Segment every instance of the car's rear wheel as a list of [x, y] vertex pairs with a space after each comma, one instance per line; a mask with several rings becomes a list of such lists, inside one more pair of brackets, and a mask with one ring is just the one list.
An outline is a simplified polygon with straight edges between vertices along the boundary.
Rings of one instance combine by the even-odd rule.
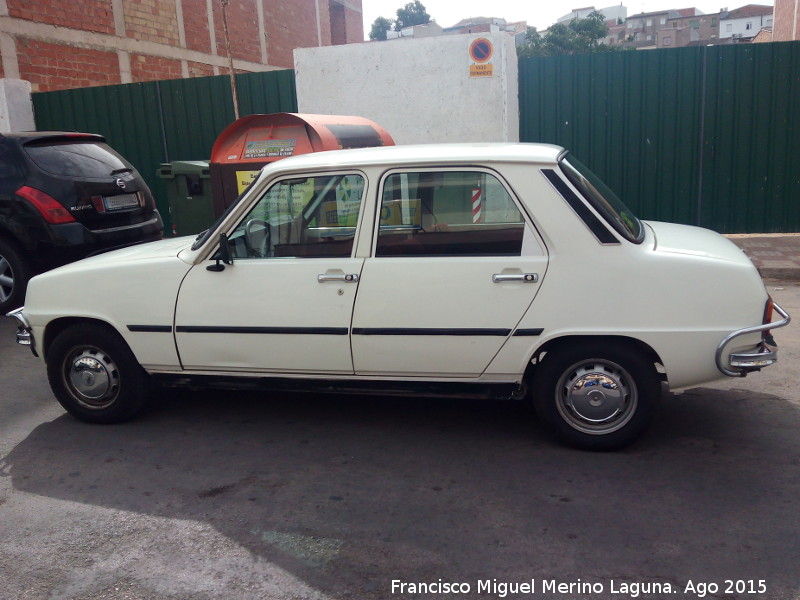
[[3, 314], [22, 305], [30, 273], [28, 266], [15, 246], [5, 240], [0, 239], [0, 314]]
[[576, 348], [559, 347], [547, 353], [533, 379], [534, 402], [537, 412], [564, 442], [581, 449], [608, 450], [624, 447], [639, 438], [649, 424], [659, 399], [661, 388], [658, 374], [653, 363], [648, 361], [641, 353], [621, 344], [591, 342]]
[[89, 323], [70, 326], [55, 338], [47, 353], [47, 369], [50, 386], [61, 405], [72, 415], [84, 421], [94, 423], [115, 423], [128, 420], [141, 410], [147, 400], [148, 390], [148, 377], [123, 339], [114, 330], [98, 324]]

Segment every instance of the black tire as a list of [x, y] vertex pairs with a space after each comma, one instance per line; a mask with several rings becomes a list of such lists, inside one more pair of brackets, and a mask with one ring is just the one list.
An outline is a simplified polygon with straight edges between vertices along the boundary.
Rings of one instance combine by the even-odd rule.
[[548, 424], [562, 441], [574, 447], [587, 450], [613, 450], [627, 446], [639, 438], [650, 424], [661, 394], [660, 379], [653, 363], [647, 360], [642, 354], [623, 344], [589, 342], [574, 348], [562, 346], [549, 351], [533, 376], [533, 399], [537, 414]]
[[142, 409], [148, 397], [149, 377], [139, 364], [126, 343], [116, 331], [98, 324], [88, 323], [70, 326], [56, 337], [47, 353], [47, 370], [50, 386], [59, 403], [72, 415], [85, 422], [106, 424], [123, 422], [130, 419]]
[[0, 239], [0, 316], [16, 308], [23, 304], [28, 281], [30, 277], [30, 269], [17, 247], [5, 240]]

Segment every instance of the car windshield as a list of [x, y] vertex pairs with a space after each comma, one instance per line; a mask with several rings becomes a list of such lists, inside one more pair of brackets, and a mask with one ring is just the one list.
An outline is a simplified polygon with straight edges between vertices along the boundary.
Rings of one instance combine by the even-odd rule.
[[619, 233], [631, 241], [639, 244], [644, 239], [644, 229], [641, 222], [614, 192], [588, 168], [570, 154], [565, 154], [560, 163], [562, 169], [570, 181], [610, 225]]
[[249, 188], [248, 185], [231, 204], [227, 206], [223, 213], [219, 216], [209, 228], [200, 232], [197, 236], [191, 248], [192, 250], [196, 250], [202, 246], [217, 229], [221, 223], [232, 211], [239, 203], [247, 192]]
[[104, 143], [92, 142], [65, 143], [29, 144], [25, 146], [25, 150], [30, 158], [44, 171], [60, 176], [91, 178], [107, 178], [122, 172], [128, 172], [134, 170], [114, 150]]

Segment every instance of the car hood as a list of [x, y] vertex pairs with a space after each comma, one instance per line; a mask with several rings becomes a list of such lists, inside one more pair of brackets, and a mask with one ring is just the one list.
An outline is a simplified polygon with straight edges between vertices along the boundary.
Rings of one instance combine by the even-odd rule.
[[752, 263], [741, 249], [728, 239], [716, 232], [699, 227], [661, 222], [645, 221], [646, 225], [652, 230], [655, 238], [654, 251], [666, 253], [680, 254], [729, 261], [739, 263]]
[[191, 246], [194, 238], [190, 236], [185, 237], [162, 239], [162, 240], [135, 245], [99, 254], [65, 266], [61, 269], [68, 269], [74, 265], [82, 268], [90, 265], [93, 267], [102, 265], [106, 263], [112, 263], [118, 266], [133, 261], [175, 257], [183, 250]]

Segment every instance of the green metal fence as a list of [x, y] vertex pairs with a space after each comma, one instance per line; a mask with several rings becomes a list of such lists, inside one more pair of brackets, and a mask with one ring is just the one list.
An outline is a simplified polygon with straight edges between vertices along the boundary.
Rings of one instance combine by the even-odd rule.
[[[174, 160], [202, 160], [210, 158], [212, 146], [219, 133], [234, 120], [229, 76], [206, 77], [87, 88], [32, 94], [37, 130], [70, 130], [100, 133], [139, 170], [155, 194], [159, 210], [164, 218], [166, 232], [171, 230], [165, 181], [156, 177], [156, 171], [160, 164]], [[236, 75], [240, 115], [297, 111], [294, 71], [289, 70]]]
[[[570, 149], [604, 179], [641, 217], [701, 225], [722, 232], [800, 232], [800, 42], [788, 42], [605, 53], [591, 55], [520, 59], [520, 136], [522, 141], [557, 143]], [[234, 119], [228, 77], [220, 76], [39, 93], [33, 95], [37, 128], [79, 130], [101, 133], [140, 170], [156, 194], [167, 221], [165, 183], [154, 176], [160, 162], [207, 159], [217, 134]], [[241, 115], [298, 110], [293, 71], [285, 71], [236, 75]]]
[[522, 141], [555, 143], [569, 148], [616, 190], [630, 207], [645, 218], [701, 225], [722, 232], [800, 232], [800, 42], [789, 42], [605, 53], [592, 55], [520, 59], [520, 135]]

